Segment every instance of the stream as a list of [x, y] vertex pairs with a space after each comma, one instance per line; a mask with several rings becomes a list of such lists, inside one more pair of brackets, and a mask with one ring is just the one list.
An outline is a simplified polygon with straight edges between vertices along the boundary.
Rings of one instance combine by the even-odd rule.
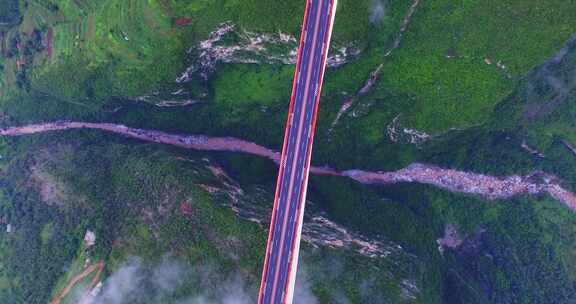
[[[534, 172], [524, 176], [514, 175], [506, 177], [497, 177], [475, 173], [442, 168], [433, 165], [418, 163], [414, 163], [400, 170], [385, 172], [373, 172], [355, 169], [339, 171], [327, 166], [311, 166], [310, 170], [311, 174], [348, 177], [362, 184], [374, 184], [387, 185], [399, 183], [417, 183], [431, 185], [452, 192], [479, 196], [489, 200], [502, 199], [508, 199], [515, 196], [524, 195], [535, 196], [545, 194], [564, 204], [573, 211], [576, 211], [576, 195], [568, 190], [562, 187], [561, 182], [556, 176], [542, 172]], [[169, 134], [161, 131], [133, 128], [118, 124], [63, 121], [0, 129], [0, 136], [13, 137], [61, 130], [78, 129], [94, 129], [123, 135], [127, 137], [155, 143], [170, 145], [193, 150], [239, 152], [267, 158], [278, 164], [280, 157], [280, 153], [255, 143], [232, 137], [212, 137], [201, 135]]]

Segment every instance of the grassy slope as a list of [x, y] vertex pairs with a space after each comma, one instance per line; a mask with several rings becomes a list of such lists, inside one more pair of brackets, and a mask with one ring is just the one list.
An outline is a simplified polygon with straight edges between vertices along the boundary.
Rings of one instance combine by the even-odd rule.
[[[401, 112], [407, 125], [429, 132], [442, 132], [452, 128], [463, 128], [486, 121], [495, 105], [512, 92], [518, 80], [534, 67], [553, 54], [571, 35], [572, 21], [568, 13], [574, 9], [573, 4], [562, 1], [555, 1], [544, 4], [537, 1], [522, 2], [506, 1], [465, 1], [459, 2], [437, 0], [424, 2], [415, 15], [401, 47], [391, 59], [387, 60], [382, 79], [375, 91], [368, 99], [386, 99], [384, 107], [402, 110], [375, 110], [366, 118], [368, 127], [362, 135], [372, 142], [382, 139], [382, 129], [373, 129], [377, 125], [384, 125]], [[337, 94], [344, 91], [350, 93], [359, 88], [371, 69], [375, 68], [382, 60], [383, 49], [406, 10], [406, 4], [388, 4], [384, 27], [380, 30], [370, 30], [367, 16], [351, 19], [338, 14], [335, 32], [336, 37], [344, 27], [366, 29], [352, 37], [370, 38], [372, 45], [360, 60], [340, 69], [327, 73], [322, 112], [335, 113], [342, 99]], [[219, 74], [215, 92], [228, 92], [233, 84], [233, 76], [226, 76], [230, 69], [224, 69]], [[274, 87], [276, 79], [270, 72], [269, 82], [263, 82], [246, 75], [247, 87], [257, 86]], [[499, 61], [506, 66], [504, 70], [495, 66]], [[265, 102], [285, 96], [279, 92], [276, 98], [271, 98]], [[491, 59], [492, 65], [484, 63], [485, 58]], [[254, 98], [253, 103], [261, 103], [260, 98]], [[352, 26], [348, 20], [356, 20], [356, 24]], [[450, 54], [454, 54], [456, 58], [445, 58]], [[391, 95], [403, 97], [387, 99]]]
[[[180, 33], [172, 28], [171, 19], [167, 14], [159, 1], [144, 2], [140, 1], [106, 1], [95, 4], [84, 1], [57, 1], [65, 21], [54, 23], [54, 53], [51, 64], [35, 73], [35, 89], [51, 94], [66, 100], [88, 103], [95, 99], [101, 100], [114, 95], [127, 96], [142, 94], [154, 87], [175, 76], [182, 66], [183, 45], [179, 38]], [[61, 84], [58, 88], [53, 86], [54, 81]]]
[[[462, 1], [458, 3], [438, 0], [423, 2], [406, 35], [402, 48], [387, 61], [382, 80], [374, 93], [360, 101], [357, 110], [361, 115], [354, 119], [346, 117], [328, 142], [326, 131], [343, 99], [341, 91], [351, 93], [361, 85], [370, 70], [380, 63], [383, 50], [398, 27], [409, 3], [391, 3], [382, 28], [369, 28], [365, 1], [355, 13], [340, 8], [335, 35], [342, 32], [342, 41], [354, 37], [366, 38], [364, 55], [357, 61], [328, 73], [320, 116], [318, 138], [315, 160], [345, 167], [388, 169], [400, 167], [414, 160], [422, 160], [451, 167], [495, 174], [513, 174], [539, 168], [559, 174], [569, 183], [573, 183], [574, 158], [554, 138], [571, 138], [570, 120], [573, 116], [573, 103], [567, 102], [564, 108], [516, 134], [517, 120], [510, 121], [503, 133], [478, 128], [450, 134], [422, 150], [407, 145], [393, 144], [385, 140], [385, 125], [400, 112], [408, 125], [436, 132], [452, 127], [466, 127], [489, 119], [494, 106], [512, 91], [521, 77], [559, 48], [570, 33], [572, 19], [568, 15], [573, 9], [569, 2]], [[468, 303], [503, 302], [519, 290], [527, 298], [563, 302], [570, 290], [536, 274], [556, 274], [560, 285], [571, 286], [565, 275], [573, 273], [574, 242], [570, 228], [573, 221], [567, 211], [544, 201], [521, 199], [501, 208], [480, 200], [451, 195], [424, 187], [397, 187], [381, 190], [325, 179], [313, 179], [311, 195], [338, 220], [368, 233], [383, 234], [406, 246], [428, 265], [423, 288], [429, 302], [438, 302], [449, 293]], [[290, 68], [231, 66], [218, 70], [213, 81], [216, 103], [196, 109], [159, 111], [144, 106], [126, 109], [109, 119], [170, 131], [236, 135], [279, 148], [281, 137], [287, 93], [282, 89], [290, 86]], [[245, 10], [236, 1], [197, 1], [192, 4], [173, 0], [167, 14], [175, 16], [192, 16], [195, 24], [184, 30], [195, 38], [205, 37], [220, 21], [231, 20], [243, 23], [249, 29], [297, 31], [299, 18], [253, 22], [251, 10], [272, 10], [272, 3]], [[495, 256], [498, 260], [493, 264], [454, 253], [444, 258], [437, 253], [435, 239], [440, 236], [445, 222], [457, 223], [469, 234], [481, 227], [488, 227], [487, 250], [481, 253]], [[31, 109], [9, 108], [22, 121], [36, 121], [54, 117], [72, 117], [72, 106], [63, 106], [58, 102], [47, 101], [42, 114], [33, 114]], [[533, 158], [518, 147], [526, 133], [531, 136], [531, 143], [544, 148], [549, 160], [542, 162]], [[145, 240], [151, 237], [137, 224], [139, 237], [130, 242], [125, 252], [161, 250]], [[522, 108], [521, 93], [506, 116], [496, 115], [495, 121], [505, 122]], [[488, 299], [478, 293], [487, 282], [495, 282], [496, 295]], [[506, 64], [511, 79], [493, 65], [484, 64], [484, 57]], [[204, 252], [213, 252], [212, 243], [204, 242], [191, 255], [198, 257]], [[231, 160], [230, 165], [242, 172], [249, 162]], [[237, 90], [240, 80], [247, 80], [243, 87], [277, 89], [273, 90]], [[444, 57], [451, 47], [460, 58], [450, 60]], [[61, 63], [61, 70], [79, 63], [68, 59]], [[78, 14], [78, 9], [70, 5], [68, 15]], [[111, 41], [120, 45], [124, 38], [116, 37]], [[106, 94], [102, 88], [96, 88], [94, 94]], [[501, 127], [492, 121], [487, 129]], [[125, 68], [119, 64], [105, 73], [119, 69]], [[344, 29], [354, 29], [355, 34], [346, 34]], [[130, 66], [130, 57], [120, 57]], [[262, 104], [271, 108], [262, 113]], [[295, 17], [300, 13], [287, 8]], [[121, 167], [115, 167], [113, 172], [122, 172]], [[453, 279], [455, 273], [465, 279]], [[114, 43], [104, 48], [114, 50]], [[88, 50], [96, 55], [98, 49]]]
[[[49, 256], [65, 256], [67, 260], [40, 260], [33, 263], [26, 261], [17, 268], [10, 268], [9, 275], [15, 283], [20, 276], [37, 272], [44, 267], [61, 269], [48, 280], [44, 278], [43, 284], [29, 282], [12, 289], [12, 294], [19, 298], [24, 297], [33, 288], [56, 286], [28, 297], [30, 303], [42, 303], [51, 294], [57, 293], [83, 262], [87, 254], [79, 243], [86, 229], [96, 231], [98, 245], [89, 252], [92, 261], [102, 260], [106, 262], [108, 273], [112, 273], [130, 257], [138, 256], [148, 263], [157, 263], [168, 254], [188, 265], [199, 268], [210, 266], [217, 275], [214, 280], [204, 283], [215, 285], [221, 281], [239, 274], [247, 285], [249, 293], [254, 294], [259, 281], [266, 235], [266, 231], [257, 225], [240, 219], [227, 207], [220, 205], [230, 198], [223, 196], [211, 196], [198, 185], [205, 184], [222, 188], [222, 183], [205, 168], [206, 162], [196, 155], [149, 145], [124, 144], [112, 137], [92, 132], [73, 132], [74, 134], [40, 138], [31, 145], [26, 141], [13, 143], [30, 152], [19, 158], [33, 164], [41, 158], [43, 167], [66, 187], [68, 195], [62, 198], [62, 207], [50, 207], [60, 218], [72, 220], [55, 221], [49, 217], [38, 219], [37, 228], [30, 230], [24, 238], [17, 240], [3, 234], [0, 239], [21, 245], [29, 239], [39, 239], [38, 250]], [[366, 277], [379, 282], [393, 274], [393, 279], [385, 285], [378, 283], [378, 294], [398, 300], [398, 282], [395, 278], [409, 275], [404, 268], [421, 271], [410, 259], [373, 261], [340, 251], [328, 250], [313, 250], [304, 245], [305, 256], [311, 260], [340, 260], [343, 270], [352, 274], [346, 282], [346, 295], [355, 302], [361, 302], [361, 283]], [[336, 278], [323, 278], [319, 275], [330, 268], [330, 263], [312, 263], [318, 271], [310, 274], [312, 289], [331, 291], [343, 286]], [[196, 277], [191, 277], [175, 293], [180, 299], [199, 293]], [[17, 180], [29, 180], [27, 170], [20, 170], [22, 164], [9, 157], [12, 163], [7, 174]], [[2, 209], [3, 215], [8, 214], [17, 227], [23, 227], [27, 217]], [[30, 202], [43, 206], [33, 195], [34, 188], [17, 188], [14, 196], [31, 195]], [[181, 202], [189, 202], [192, 207], [192, 215], [181, 214], [180, 207]], [[324, 302], [331, 302], [336, 295], [318, 291]], [[14, 252], [6, 252], [8, 264], [14, 266]], [[262, 196], [252, 196], [248, 190], [246, 200], [263, 200]], [[82, 146], [81, 152], [71, 153], [78, 144]], [[62, 269], [75, 260], [67, 272]], [[28, 254], [35, 256], [38, 252], [30, 250]], [[266, 194], [266, 202], [271, 198]]]
[[[344, 117], [342, 125], [351, 127], [336, 128], [330, 142], [325, 142], [329, 126], [344, 99], [360, 87], [371, 70], [381, 62], [384, 48], [388, 46], [407, 8], [407, 3], [388, 5], [383, 27], [379, 29], [370, 29], [365, 33], [371, 43], [360, 59], [337, 70], [329, 70], [326, 78], [319, 120], [319, 150], [317, 158], [320, 162], [340, 163], [347, 166], [357, 166], [370, 158], [372, 166], [389, 168], [388, 163], [396, 163], [395, 168], [414, 160], [414, 156], [410, 148], [402, 145], [393, 145], [386, 141], [386, 125], [399, 114], [403, 125], [430, 132], [443, 132], [451, 128], [463, 128], [487, 122], [496, 104], [512, 92], [522, 77], [538, 64], [544, 61], [567, 40], [572, 19], [565, 14], [574, 7], [564, 2], [528, 2], [518, 3], [495, 1], [487, 4], [473, 1], [456, 4], [444, 1], [429, 1], [422, 4], [413, 19], [401, 47], [391, 58], [386, 60], [383, 76], [377, 87], [353, 109], [359, 118]], [[217, 97], [236, 92], [240, 71], [245, 87], [258, 88], [251, 92], [252, 96], [240, 93], [236, 102], [243, 104], [240, 108], [232, 104], [218, 107], [218, 111], [226, 113], [220, 120], [233, 122], [223, 124], [233, 130], [254, 129], [255, 124], [272, 126], [283, 123], [283, 117], [266, 112], [260, 113], [260, 104], [270, 105], [276, 100], [287, 100], [287, 93], [261, 89], [279, 87], [280, 70], [243, 67], [221, 69], [216, 75], [214, 87]], [[265, 142], [280, 137], [268, 128], [257, 128], [258, 133], [238, 131], [239, 134]], [[445, 58], [451, 48], [458, 57], [454, 59]], [[498, 60], [506, 66], [506, 71], [496, 67]], [[288, 87], [289, 79], [283, 79], [284, 87]], [[491, 66], [484, 62], [485, 58], [491, 59]], [[268, 99], [261, 99], [264, 91]], [[278, 142], [270, 142], [275, 146], [280, 146]], [[363, 21], [368, 24], [366, 14]], [[483, 27], [476, 26], [479, 21]], [[340, 153], [343, 148], [348, 152]]]
[[[409, 103], [410, 110], [401, 112], [409, 125], [426, 131], [437, 132], [474, 125], [486, 120], [491, 110], [497, 102], [510, 93], [519, 78], [550, 55], [570, 34], [572, 4], [563, 1], [537, 2], [492, 1], [488, 3], [473, 1], [452, 2], [437, 0], [423, 3], [414, 18], [400, 50], [386, 64], [386, 71], [372, 99], [393, 95], [407, 96], [394, 101], [401, 107]], [[104, 100], [110, 96], [132, 96], [145, 94], [174, 77], [183, 69], [183, 49], [198, 39], [204, 38], [218, 23], [230, 20], [250, 30], [263, 31], [278, 30], [298, 34], [302, 4], [297, 1], [284, 2], [260, 1], [239, 2], [230, 0], [185, 2], [181, 1], [154, 1], [150, 2], [109, 0], [95, 4], [82, 1], [59, 0], [52, 2], [60, 8], [56, 13], [47, 8], [48, 0], [36, 0], [24, 12], [26, 22], [21, 25], [21, 30], [38, 26], [55, 27], [54, 55], [49, 65], [36, 69], [33, 75], [33, 88], [61, 99], [89, 104], [95, 100]], [[334, 114], [341, 99], [338, 94], [343, 91], [350, 93], [360, 87], [370, 70], [380, 63], [383, 48], [389, 44], [409, 4], [392, 2], [386, 5], [386, 15], [379, 29], [373, 29], [368, 21], [369, 1], [358, 3], [340, 1], [334, 37], [337, 44], [353, 41], [366, 48], [363, 58], [350, 66], [328, 74], [325, 95], [333, 97], [327, 99], [326, 111]], [[287, 87], [291, 77], [274, 78], [275, 71], [254, 71], [245, 73], [247, 86], [265, 88], [277, 83]], [[215, 92], [226, 92], [237, 83], [238, 71], [224, 69], [215, 84]], [[239, 99], [258, 103], [286, 99], [285, 90], [272, 91]], [[173, 29], [171, 18], [188, 17], [194, 22], [191, 27]], [[387, 115], [374, 114], [369, 125], [386, 124], [398, 113]], [[283, 11], [277, 18], [260, 18], [256, 17], [273, 15], [272, 11]], [[507, 70], [497, 68], [495, 62], [502, 62]], [[367, 135], [370, 141], [378, 140], [381, 136]], [[367, 130], [366, 134], [378, 134], [381, 130]], [[449, 51], [455, 55], [455, 59], [445, 58]], [[494, 64], [485, 65], [484, 58], [489, 58]]]
[[[414, 96], [416, 101], [407, 115], [411, 125], [422, 130], [435, 132], [444, 131], [452, 127], [460, 128], [485, 121], [495, 104], [511, 93], [517, 80], [554, 53], [571, 35], [574, 22], [569, 16], [575, 9], [573, 4], [565, 1], [464, 1], [451, 1], [438, 0], [425, 2], [415, 16], [402, 48], [387, 65], [380, 88]], [[450, 49], [458, 58], [447, 59]], [[494, 65], [499, 61], [507, 68], [503, 70]], [[485, 58], [492, 60], [492, 66], [483, 62]]]
[[[359, 118], [346, 120], [329, 143], [325, 132], [335, 113], [342, 98], [333, 93], [358, 88], [370, 68], [378, 65], [380, 57], [369, 52], [357, 62], [328, 74], [320, 120], [318, 144], [315, 159], [319, 162], [337, 163], [342, 167], [362, 166], [367, 168], [394, 169], [419, 159], [451, 167], [495, 174], [516, 174], [539, 168], [559, 174], [570, 184], [573, 176], [561, 167], [572, 168], [572, 156], [557, 143], [550, 147], [551, 160], [541, 163], [520, 148], [522, 134], [490, 132], [484, 133], [481, 128], [455, 134], [427, 148], [423, 154], [410, 146], [390, 143], [385, 140], [385, 126], [397, 113], [402, 113], [403, 122], [427, 131], [438, 132], [453, 128], [463, 128], [492, 120], [494, 106], [513, 92], [521, 78], [560, 48], [570, 35], [571, 20], [567, 15], [574, 7], [566, 2], [497, 2], [483, 3], [468, 1], [455, 5], [446, 1], [426, 2], [416, 15], [402, 48], [386, 64], [383, 79], [374, 93], [362, 100], [358, 108]], [[570, 302], [570, 292], [560, 286], [573, 286], [570, 276], [572, 265], [565, 262], [574, 252], [574, 239], [564, 232], [561, 238], [554, 232], [573, 220], [568, 212], [560, 207], [532, 209], [533, 200], [519, 200], [513, 207], [500, 210], [494, 205], [433, 190], [423, 192], [422, 187], [410, 187], [411, 191], [394, 188], [383, 195], [402, 201], [402, 205], [373, 203], [381, 200], [365, 190], [323, 179], [313, 179], [311, 195], [318, 195], [326, 208], [341, 221], [362, 229], [391, 236], [397, 241], [430, 259], [425, 289], [431, 299], [445, 298], [452, 293], [452, 299], [473, 303], [505, 302], [515, 290], [522, 290], [525, 302], [549, 301]], [[456, 223], [470, 234], [487, 226], [489, 238], [484, 253], [497, 255], [498, 263], [490, 264], [478, 258], [454, 255], [445, 259], [431, 253], [437, 249], [433, 239], [439, 237], [446, 222]], [[550, 123], [530, 128], [534, 145], [555, 136], [570, 137], [571, 132], [567, 132], [572, 111], [561, 108], [549, 116]], [[262, 130], [266, 127], [253, 127], [259, 133], [237, 131], [255, 122], [280, 123], [282, 119], [268, 114], [236, 124], [234, 133], [253, 138], [279, 137]], [[450, 47], [458, 56], [457, 60], [445, 58]], [[540, 277], [537, 273], [556, 274], [560, 283], [547, 276]], [[481, 292], [488, 285], [494, 292], [488, 297]], [[225, 77], [233, 70], [226, 68], [216, 77]], [[499, 60], [506, 66], [506, 72], [494, 66]], [[259, 109], [244, 106], [242, 111], [253, 113]], [[217, 82], [216, 92], [225, 89], [223, 82]], [[391, 10], [397, 21], [401, 10]], [[485, 64], [484, 58], [490, 58], [492, 65]], [[331, 81], [347, 79], [332, 86]], [[437, 15], [448, 16], [448, 23]], [[567, 117], [558, 122], [558, 114]], [[263, 104], [256, 97], [253, 104]], [[552, 203], [544, 200], [538, 206]], [[533, 261], [525, 266], [522, 261]], [[497, 115], [502, 122], [507, 119]], [[361, 109], [369, 104], [368, 110]]]
[[[134, 1], [107, 0], [99, 2], [63, 0], [32, 0], [24, 12], [24, 21], [15, 31], [25, 32], [34, 28], [48, 28], [54, 31], [53, 56], [47, 61], [45, 57], [32, 69], [32, 89], [66, 101], [90, 104], [96, 101], [104, 101], [111, 96], [135, 96], [148, 93], [175, 78], [182, 69], [185, 49], [199, 39], [203, 39], [221, 22], [232, 21], [249, 30], [262, 31], [281, 31], [293, 34], [298, 33], [303, 7], [300, 1], [279, 2], [275, 1], [236, 1], [228, 0], [187, 2], [174, 0]], [[345, 18], [335, 39], [344, 42], [354, 40], [366, 35], [368, 23], [355, 21], [367, 10], [367, 4], [357, 5], [349, 1], [342, 1], [341, 6]], [[193, 26], [179, 28], [173, 26], [173, 19], [181, 17], [190, 18]], [[15, 85], [5, 76], [6, 83], [9, 87]], [[276, 14], [276, 18], [257, 18]], [[7, 75], [15, 69], [11, 66]]]

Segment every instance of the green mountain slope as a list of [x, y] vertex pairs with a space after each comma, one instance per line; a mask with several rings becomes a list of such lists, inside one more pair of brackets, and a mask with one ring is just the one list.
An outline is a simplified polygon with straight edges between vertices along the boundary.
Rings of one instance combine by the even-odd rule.
[[[569, 1], [362, 1], [340, 0], [331, 55], [344, 54], [327, 71], [320, 109], [313, 163], [338, 169], [395, 170], [417, 162], [499, 177], [542, 171], [554, 175], [565, 188], [576, 192], [576, 139], [574, 14], [576, 6]], [[47, 303], [72, 286], [62, 302], [71, 303], [101, 282], [101, 302], [124, 274], [135, 280], [121, 296], [129, 303], [177, 303], [184, 300], [224, 301], [232, 288], [243, 292], [236, 297], [252, 303], [257, 291], [267, 228], [249, 219], [253, 211], [269, 212], [277, 173], [273, 163], [249, 156], [226, 153], [191, 152], [144, 143], [94, 131], [63, 132], [0, 140], [0, 303]], [[294, 66], [282, 62], [291, 58], [299, 32], [304, 1], [168, 0], [135, 1], [31, 0], [0, 3], [0, 122], [3, 127], [58, 120], [110, 122], [174, 133], [238, 137], [278, 150], [282, 141]], [[351, 231], [402, 249], [385, 258], [368, 258], [351, 249], [304, 245], [301, 299], [329, 303], [571, 303], [576, 300], [576, 216], [550, 197], [523, 197], [492, 201], [416, 184], [366, 186], [343, 178], [314, 176], [309, 183], [310, 214], [323, 216]], [[343, 104], [356, 94], [381, 63], [382, 72], [370, 90], [354, 98], [348, 110], [339, 114]], [[96, 245], [87, 247], [84, 238], [88, 229], [96, 234]], [[76, 285], [72, 279], [93, 267]], [[399, 36], [399, 47], [385, 57]], [[165, 288], [157, 273], [172, 283]], [[407, 15], [412, 4], [418, 4], [413, 15]], [[217, 34], [231, 24], [230, 33]]]

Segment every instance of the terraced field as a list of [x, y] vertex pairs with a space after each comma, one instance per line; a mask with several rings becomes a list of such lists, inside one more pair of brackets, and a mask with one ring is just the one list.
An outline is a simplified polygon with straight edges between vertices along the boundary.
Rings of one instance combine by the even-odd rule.
[[[499, 177], [524, 176], [540, 171], [557, 177], [564, 188], [576, 193], [576, 72], [575, 1], [549, 0], [339, 0], [331, 57], [343, 54], [344, 63], [328, 67], [321, 101], [313, 163], [370, 171], [395, 171], [416, 163]], [[305, 0], [7, 0], [0, 0], [0, 21], [5, 1], [20, 4], [16, 21], [0, 26], [0, 127], [21, 126], [61, 120], [119, 124], [169, 133], [241, 138], [274, 149], [280, 149], [293, 74], [289, 60], [268, 60], [293, 58]], [[270, 203], [277, 172], [274, 164], [244, 155], [170, 148], [86, 130], [75, 130], [0, 141], [0, 303], [46, 303], [56, 297], [86, 267], [78, 247], [87, 228], [100, 235], [91, 260], [107, 262], [103, 280], [119, 270], [127, 258], [136, 255], [152, 263], [168, 251], [193, 265], [224, 265], [216, 271], [225, 276], [203, 281], [221, 283], [229, 273], [245, 273], [249, 290], [257, 290], [266, 230], [237, 217], [229, 208], [250, 214], [253, 205]], [[353, 303], [468, 303], [575, 303], [574, 262], [574, 215], [546, 197], [523, 196], [493, 203], [480, 196], [469, 196], [424, 185], [402, 184], [369, 187], [342, 178], [313, 176], [310, 190], [311, 210], [325, 211], [326, 219], [369, 237], [383, 237], [405, 248], [415, 259], [372, 261], [349, 258], [353, 255], [334, 249], [309, 252], [311, 283], [320, 303], [332, 303], [347, 296]], [[41, 162], [72, 191], [62, 208], [43, 201], [32, 167]], [[453, 225], [463, 241], [461, 248], [438, 248], [438, 240]], [[215, 289], [190, 280], [178, 297]], [[207, 165], [216, 164], [229, 176], [221, 181]], [[329, 274], [336, 264], [344, 264], [346, 276]], [[529, 181], [544, 182], [549, 175], [534, 174]], [[8, 222], [16, 232], [5, 233]]]
[[[98, 92], [105, 88], [112, 95], [132, 95], [143, 92], [160, 83], [175, 76], [182, 64], [182, 59], [179, 64], [175, 59], [181, 59], [183, 47], [177, 31], [173, 29], [171, 16], [167, 15], [158, 1], [120, 1], [112, 0], [93, 4], [88, 1], [56, 1], [60, 9], [58, 13], [64, 16], [64, 22], [53, 22], [54, 38], [52, 64], [35, 72], [35, 85], [37, 89], [65, 99], [98, 97], [83, 89], [87, 86], [89, 91]], [[72, 87], [63, 86], [60, 90], [54, 90], [50, 85], [55, 80], [64, 84], [74, 79], [78, 86]], [[85, 67], [71, 69], [72, 66], [76, 67], [80, 66]]]

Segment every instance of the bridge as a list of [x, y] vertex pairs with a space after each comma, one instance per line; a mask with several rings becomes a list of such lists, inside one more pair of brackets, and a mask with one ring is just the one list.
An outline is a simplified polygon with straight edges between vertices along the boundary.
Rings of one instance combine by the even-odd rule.
[[262, 304], [291, 304], [293, 297], [307, 187], [314, 133], [320, 96], [337, 3], [337, 0], [307, 0], [295, 71], [282, 151], [269, 233], [258, 302]]

